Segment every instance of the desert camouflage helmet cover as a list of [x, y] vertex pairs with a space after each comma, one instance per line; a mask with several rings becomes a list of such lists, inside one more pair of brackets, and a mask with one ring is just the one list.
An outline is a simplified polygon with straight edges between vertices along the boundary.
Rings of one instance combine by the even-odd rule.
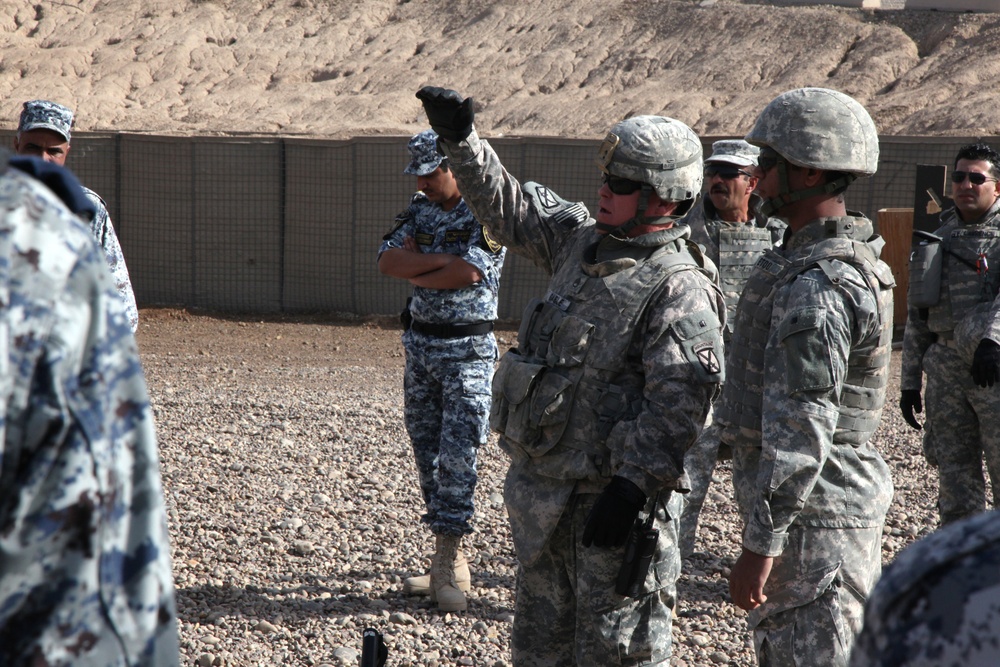
[[684, 201], [694, 198], [701, 190], [703, 176], [702, 145], [696, 134], [684, 123], [668, 117], [645, 115], [629, 118], [613, 126], [600, 147], [597, 162], [603, 172], [650, 185], [664, 201]]
[[876, 172], [879, 154], [879, 144], [876, 126], [865, 108], [851, 97], [838, 91], [822, 88], [800, 88], [783, 93], [770, 102], [758, 117], [753, 128], [745, 138], [749, 143], [762, 147], [769, 147], [796, 166], [851, 173], [857, 176], [870, 176]]

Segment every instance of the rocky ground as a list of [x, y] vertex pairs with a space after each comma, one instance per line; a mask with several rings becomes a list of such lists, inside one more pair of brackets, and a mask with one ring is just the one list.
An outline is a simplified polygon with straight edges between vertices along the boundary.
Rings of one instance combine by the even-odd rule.
[[[200, 315], [174, 310], [142, 310], [138, 338], [156, 416], [173, 549], [184, 665], [357, 665], [365, 626], [384, 632], [392, 666], [508, 665], [515, 564], [500, 492], [505, 461], [494, 440], [481, 452], [476, 533], [467, 541], [474, 586], [468, 613], [441, 614], [424, 600], [402, 595], [401, 579], [426, 567], [431, 537], [417, 522], [421, 511], [416, 476], [402, 422], [402, 352], [398, 331], [386, 320], [312, 318], [282, 321]], [[702, 521], [697, 553], [686, 563], [681, 582], [673, 666], [754, 665], [743, 613], [728, 602], [727, 576], [738, 552], [739, 525], [731, 497], [729, 466], [719, 466]], [[895, 352], [890, 402], [876, 440], [893, 470], [896, 494], [885, 533], [883, 553], [886, 563], [907, 543], [935, 528], [936, 479], [921, 457], [919, 437], [905, 426], [896, 410], [899, 352]], [[509, 328], [499, 332], [503, 346], [512, 344], [516, 333]]]

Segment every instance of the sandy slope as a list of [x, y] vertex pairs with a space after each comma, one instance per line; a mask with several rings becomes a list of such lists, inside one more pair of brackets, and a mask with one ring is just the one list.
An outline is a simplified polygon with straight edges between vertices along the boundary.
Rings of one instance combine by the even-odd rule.
[[613, 121], [632, 113], [657, 113], [679, 118], [704, 135], [744, 133], [760, 108], [777, 93], [806, 84], [833, 87], [854, 95], [869, 107], [885, 135], [1000, 135], [1000, 105], [993, 103], [993, 92], [1000, 83], [1000, 15], [778, 6], [730, 0], [278, 0], [67, 0], [43, 3], [9, 2], [0, 6], [0, 127], [13, 127], [22, 100], [49, 97], [78, 108], [78, 129], [167, 133], [282, 133], [342, 137], [366, 134], [407, 134], [421, 129], [425, 120], [413, 94], [423, 83], [454, 87], [478, 100], [478, 126], [486, 133], [599, 137]]

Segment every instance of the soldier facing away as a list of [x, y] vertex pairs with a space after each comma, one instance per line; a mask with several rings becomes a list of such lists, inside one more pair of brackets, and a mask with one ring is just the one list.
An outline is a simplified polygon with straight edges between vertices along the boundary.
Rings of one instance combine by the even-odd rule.
[[987, 503], [983, 467], [983, 454], [994, 490], [1000, 482], [1000, 392], [993, 385], [1000, 381], [1000, 302], [996, 299], [1000, 284], [1000, 154], [986, 144], [975, 144], [959, 149], [951, 177], [954, 206], [941, 213], [941, 228], [914, 248], [902, 358], [900, 407], [905, 420], [915, 429], [922, 428], [913, 414], [921, 412], [922, 373], [927, 375], [924, 453], [929, 463], [937, 468], [939, 475], [938, 513], [942, 525], [983, 511]]
[[884, 243], [864, 216], [847, 210], [842, 192], [856, 179], [876, 172], [879, 149], [876, 127], [865, 109], [851, 97], [829, 89], [803, 88], [781, 94], [762, 111], [745, 140], [760, 147], [757, 191], [766, 200], [762, 212], [780, 215], [789, 225], [782, 247], [766, 251], [757, 262], [737, 307], [733, 346], [727, 350], [727, 381], [715, 412], [724, 440], [733, 449], [733, 480], [744, 525], [741, 554], [730, 573], [730, 592], [734, 603], [748, 612], [759, 665], [846, 665], [854, 637], [861, 627], [864, 600], [880, 574], [882, 529], [893, 492], [889, 469], [871, 441], [885, 402], [892, 329], [892, 274], [878, 256]]
[[444, 612], [467, 609], [466, 593], [470, 588], [470, 571], [460, 548], [461, 537], [472, 532], [473, 497], [477, 479], [477, 450], [487, 441], [491, 381], [498, 352], [493, 330], [505, 249], [488, 236], [463, 199], [446, 159], [437, 149], [437, 135], [431, 129], [411, 137], [408, 147], [412, 159], [403, 172], [416, 177], [419, 190], [385, 237], [377, 255], [380, 272], [413, 284], [413, 294], [402, 317], [407, 328], [403, 335], [406, 363], [404, 377], [405, 425], [413, 447], [426, 513], [422, 518], [436, 538], [430, 573], [405, 579], [404, 593], [430, 596]]
[[[596, 221], [581, 203], [569, 203], [538, 182], [519, 183], [502, 165], [492, 147], [475, 133], [472, 100], [443, 88], [425, 87], [418, 94], [465, 196], [479, 220], [512, 251], [528, 257], [551, 277], [546, 295], [528, 302], [518, 335], [518, 347], [502, 356], [493, 385], [492, 427], [501, 433], [501, 445], [511, 460], [503, 493], [519, 565], [511, 646], [516, 666], [668, 664], [671, 648], [671, 625], [680, 565], [677, 541], [680, 495], [688, 489], [682, 457], [700, 431], [722, 378], [721, 355], [725, 308], [713, 267], [688, 240], [689, 228], [674, 223], [694, 202], [702, 181], [702, 149], [698, 137], [683, 122], [659, 116], [638, 116], [613, 125], [599, 151], [598, 164], [604, 178]], [[643, 514], [642, 525], [651, 527], [649, 571], [625, 569], [637, 581], [634, 590], [616, 585], [626, 553], [625, 542]]]
[[51, 190], [12, 168], [0, 175], [0, 326], [3, 347], [0, 398], [2, 407], [0, 495], [0, 665], [167, 667], [179, 664], [177, 622], [165, 512], [152, 416], [136, 345], [101, 250], [86, 227], [52, 193], [59, 192], [69, 201], [86, 201], [75, 180], [57, 166], [23, 165], [18, 168], [43, 175]]
[[[736, 305], [756, 260], [765, 250], [780, 243], [786, 226], [780, 219], [767, 217], [759, 214], [760, 197], [753, 192], [758, 178], [753, 174], [759, 149], [743, 140], [722, 140], [714, 142], [711, 156], [705, 160], [705, 192], [700, 201], [678, 222], [691, 226], [691, 240], [699, 244], [718, 268], [721, 286], [727, 305], [727, 326], [723, 333], [726, 346], [730, 345]], [[708, 423], [696, 443], [685, 455], [685, 469], [691, 482], [691, 492], [684, 496], [684, 508], [681, 518], [681, 555], [685, 558], [694, 552], [699, 515], [707, 493], [720, 450], [720, 436], [710, 414]]]
[[[71, 147], [71, 129], [73, 121], [73, 111], [63, 105], [44, 100], [32, 100], [24, 103], [20, 118], [14, 145], [15, 152], [20, 155], [37, 157], [64, 167]], [[132, 287], [120, 244], [103, 199], [92, 190], [83, 187], [84, 194], [92, 203], [96, 212], [90, 220], [91, 232], [102, 247], [120, 297], [124, 303], [131, 330], [135, 332], [138, 325], [138, 312]]]

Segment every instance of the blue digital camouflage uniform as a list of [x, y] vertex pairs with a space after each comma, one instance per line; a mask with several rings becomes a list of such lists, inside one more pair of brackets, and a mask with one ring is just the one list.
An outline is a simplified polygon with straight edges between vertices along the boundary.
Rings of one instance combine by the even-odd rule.
[[[753, 223], [739, 223], [727, 221], [720, 218], [711, 199], [706, 194], [679, 222], [691, 227], [691, 240], [703, 247], [706, 256], [718, 267], [721, 285], [727, 308], [727, 326], [723, 333], [726, 346], [730, 344], [736, 306], [757, 257], [768, 248], [779, 245], [787, 225], [779, 218], [770, 218], [754, 213], [759, 197], [754, 194], [749, 202]], [[694, 552], [698, 522], [719, 454], [720, 434], [710, 413], [707, 424], [695, 444], [686, 452], [684, 467], [689, 477], [691, 490], [684, 498], [684, 508], [680, 523], [681, 557], [686, 557]], [[747, 159], [748, 164], [738, 166], [748, 166], [756, 163]], [[715, 146], [734, 142], [715, 142]]]
[[0, 392], [5, 408], [0, 490], [0, 664], [64, 666], [158, 666], [179, 664], [177, 625], [166, 520], [152, 417], [137, 348], [124, 310], [112, 284], [103, 254], [86, 227], [47, 190], [22, 173], [10, 170], [0, 178], [0, 335], [3, 346]]
[[[498, 351], [493, 332], [446, 338], [409, 329], [402, 336], [407, 359], [404, 375], [405, 424], [414, 451], [426, 512], [422, 519], [435, 534], [461, 536], [472, 532], [477, 451], [487, 441], [491, 382]], [[408, 308], [414, 323], [445, 325], [490, 322], [496, 320], [499, 283], [506, 249], [489, 241], [464, 200], [448, 212], [419, 192], [414, 195], [408, 208], [397, 216], [393, 230], [385, 236], [378, 255], [391, 248], [402, 248], [405, 237], [413, 237], [426, 253], [449, 253], [475, 266], [483, 279], [462, 289], [429, 289], [415, 286]], [[441, 163], [431, 131], [416, 135], [411, 142], [411, 151], [417, 156], [405, 172], [420, 176], [434, 171]]]
[[928, 378], [923, 404], [926, 410], [924, 450], [929, 463], [939, 470], [938, 510], [941, 522], [946, 523], [983, 511], [986, 505], [986, 489], [983, 473], [983, 454], [994, 490], [1000, 482], [1000, 394], [995, 387], [978, 387], [969, 372], [977, 345], [984, 337], [1000, 342], [1000, 302], [995, 300], [1000, 284], [1000, 204], [998, 199], [980, 220], [964, 222], [952, 207], [941, 214], [941, 227], [934, 233], [943, 238], [939, 300], [924, 310], [909, 305], [903, 345], [900, 389], [920, 391], [924, 372]]
[[[675, 227], [623, 240], [599, 234], [584, 205], [568, 203], [538, 183], [520, 183], [504, 169], [493, 149], [474, 132], [461, 143], [441, 142], [466, 199], [490, 233], [514, 251], [527, 257], [551, 276], [547, 296], [530, 302], [522, 320], [518, 347], [502, 357], [494, 383], [491, 425], [502, 433], [501, 444], [512, 461], [503, 490], [519, 566], [511, 644], [513, 663], [518, 666], [667, 664], [671, 653], [671, 626], [680, 566], [676, 537], [682, 492], [687, 490], [682, 454], [696, 440], [721, 379], [721, 335], [726, 307], [708, 269], [691, 256], [686, 242], [688, 227]], [[613, 590], [625, 548], [583, 548], [581, 540], [587, 516], [613, 474], [627, 478], [647, 495], [660, 536], [639, 599], [620, 596]]]
[[872, 223], [860, 215], [814, 220], [786, 238], [782, 247], [766, 251], [757, 262], [737, 309], [733, 348], [727, 349], [726, 384], [715, 410], [723, 441], [733, 448], [733, 478], [738, 504], [744, 519], [743, 546], [754, 553], [776, 558], [764, 589], [768, 600], [749, 614], [759, 665], [845, 665], [855, 636], [861, 627], [864, 600], [880, 574], [882, 529], [893, 492], [889, 469], [870, 440], [880, 420], [885, 400], [892, 331], [892, 278], [890, 268], [878, 258], [882, 240], [872, 236]]
[[908, 546], [886, 569], [866, 604], [864, 625], [851, 654], [850, 667], [994, 667], [1000, 664], [1000, 512], [993, 511], [951, 524]]
[[83, 187], [84, 194], [94, 205], [97, 211], [90, 224], [91, 232], [103, 249], [117, 291], [124, 305], [131, 330], [135, 332], [138, 326], [138, 313], [135, 299], [127, 268], [120, 245], [105, 204], [102, 198], [89, 188]]
[[[131, 329], [134, 334], [138, 325], [138, 314], [134, 295], [121, 247], [103, 199], [93, 191], [84, 187], [84, 194], [91, 200], [97, 212], [90, 224], [92, 232], [104, 251], [107, 262], [112, 274], [116, 288], [125, 306]], [[40, 129], [48, 130], [64, 137], [68, 143], [71, 139], [71, 130], [74, 112], [65, 106], [45, 100], [33, 100], [24, 103], [19, 120], [18, 133]]]

